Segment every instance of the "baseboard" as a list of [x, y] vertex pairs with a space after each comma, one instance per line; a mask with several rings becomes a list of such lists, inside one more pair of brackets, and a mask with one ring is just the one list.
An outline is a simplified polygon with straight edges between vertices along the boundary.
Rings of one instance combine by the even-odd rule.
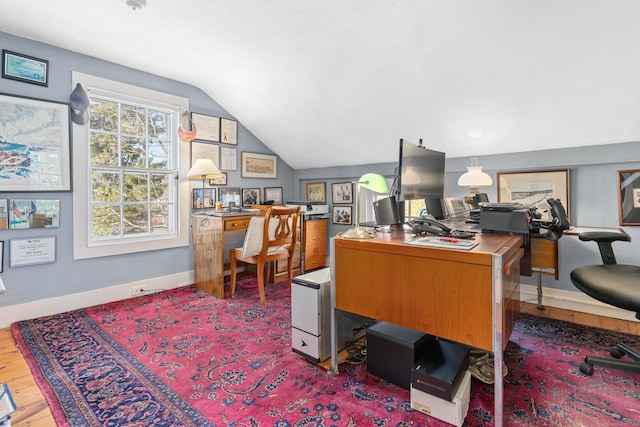
[[6, 328], [15, 322], [64, 312], [125, 299], [132, 298], [132, 289], [137, 288], [144, 289], [139, 295], [187, 286], [193, 284], [193, 271], [188, 271], [175, 274], [137, 281], [90, 291], [45, 299], [0, 308], [0, 328]]
[[[5, 307], [0, 307], [0, 328], [6, 328], [16, 321], [25, 320], [125, 299], [132, 298], [132, 289], [140, 287], [151, 292], [166, 290], [191, 285], [193, 281], [193, 271], [188, 271], [171, 275], [153, 278], [90, 291], [46, 299]], [[616, 308], [600, 302], [580, 292], [574, 292], [549, 288], [543, 288], [542, 304], [545, 306], [571, 310], [630, 321], [638, 321], [635, 317], [634, 313]], [[521, 284], [520, 291], [520, 297], [522, 302], [537, 303], [537, 286]]]
[[[581, 292], [574, 292], [549, 288], [543, 288], [542, 306], [552, 307], [586, 313], [629, 321], [639, 321], [635, 317], [635, 313], [608, 305], [596, 300]], [[521, 284], [520, 289], [520, 300], [523, 302], [533, 303], [537, 304], [538, 299], [537, 286]]]

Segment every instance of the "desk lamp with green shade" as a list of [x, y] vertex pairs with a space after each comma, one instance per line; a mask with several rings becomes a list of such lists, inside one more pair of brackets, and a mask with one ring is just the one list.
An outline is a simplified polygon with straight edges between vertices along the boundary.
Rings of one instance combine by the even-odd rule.
[[373, 173], [368, 173], [361, 176], [359, 180], [352, 183], [356, 185], [355, 218], [355, 228], [352, 228], [341, 234], [342, 238], [357, 239], [370, 238], [374, 236], [374, 234], [364, 229], [360, 228], [359, 219], [360, 187], [362, 187], [377, 193], [385, 193], [389, 191], [388, 184], [385, 178], [381, 175]]

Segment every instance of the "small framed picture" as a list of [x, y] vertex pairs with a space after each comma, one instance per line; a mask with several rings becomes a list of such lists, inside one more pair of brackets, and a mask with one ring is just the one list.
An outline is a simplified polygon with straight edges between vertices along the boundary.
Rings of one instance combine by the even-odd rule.
[[218, 186], [223, 185], [227, 185], [227, 173], [225, 172], [221, 172], [221, 176], [216, 178], [213, 178], [209, 180], [209, 185], [216, 185]]
[[249, 207], [252, 205], [260, 203], [260, 193], [259, 188], [242, 188], [242, 207]]
[[197, 188], [192, 190], [192, 208], [194, 209], [211, 208], [215, 207], [215, 203], [217, 199], [216, 195], [218, 190], [215, 188]]
[[7, 199], [0, 199], [0, 230], [7, 230], [9, 225], [9, 218], [7, 208]]
[[332, 206], [332, 224], [352, 225], [352, 206]]
[[306, 183], [306, 195], [307, 201], [313, 201], [317, 202], [326, 203], [326, 182], [316, 182], [312, 183]]
[[344, 182], [340, 183], [332, 183], [332, 200], [333, 204], [349, 204], [353, 203], [353, 192], [352, 190], [353, 186], [351, 182]]
[[19, 229], [50, 228], [59, 228], [60, 200], [54, 199], [37, 200], [33, 199], [11, 199], [9, 203], [10, 208], [9, 213], [9, 229]]
[[264, 201], [271, 201], [275, 204], [283, 204], [283, 191], [282, 187], [264, 187]]
[[223, 207], [241, 207], [241, 189], [238, 187], [222, 187], [218, 189], [218, 200], [222, 203]]
[[220, 127], [220, 142], [227, 144], [237, 145], [237, 121], [223, 118], [221, 118]]
[[8, 79], [44, 86], [48, 87], [48, 73], [49, 61], [14, 52], [2, 50], [2, 77]]
[[233, 171], [237, 170], [237, 148], [221, 146], [220, 148], [221, 154], [220, 152], [221, 157], [220, 170], [228, 170]]

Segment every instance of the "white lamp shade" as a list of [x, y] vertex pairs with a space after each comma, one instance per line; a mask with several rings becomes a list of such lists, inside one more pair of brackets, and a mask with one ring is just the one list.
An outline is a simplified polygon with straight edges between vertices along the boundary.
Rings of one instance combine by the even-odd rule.
[[460, 176], [457, 183], [459, 186], [470, 187], [490, 186], [493, 182], [491, 177], [487, 173], [482, 170], [484, 168], [481, 166], [467, 166], [467, 172]]
[[197, 179], [216, 178], [222, 176], [220, 171], [211, 159], [197, 159], [196, 161], [189, 171], [187, 172], [186, 177], [190, 179]]

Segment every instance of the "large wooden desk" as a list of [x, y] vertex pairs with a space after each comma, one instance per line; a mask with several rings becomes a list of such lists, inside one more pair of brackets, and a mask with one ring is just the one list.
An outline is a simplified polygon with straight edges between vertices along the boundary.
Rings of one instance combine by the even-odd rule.
[[[335, 309], [359, 314], [494, 352], [495, 378], [502, 378], [503, 352], [518, 316], [520, 303], [519, 289], [520, 261], [524, 253], [522, 235], [479, 234], [476, 238], [480, 245], [469, 251], [433, 248], [404, 244], [412, 235], [398, 232], [379, 234], [371, 239], [355, 240], [338, 237], [331, 238], [332, 334], [332, 372], [338, 374]], [[495, 382], [495, 417], [497, 426], [502, 426], [503, 396], [503, 380]]]

